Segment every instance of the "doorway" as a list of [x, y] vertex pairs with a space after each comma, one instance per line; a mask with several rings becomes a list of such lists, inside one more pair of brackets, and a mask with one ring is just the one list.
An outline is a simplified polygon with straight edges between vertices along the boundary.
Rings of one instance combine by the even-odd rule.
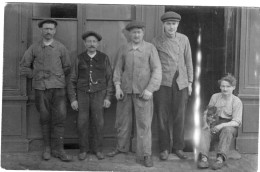
[[[210, 98], [214, 93], [219, 92], [218, 80], [227, 72], [234, 74], [235, 72], [235, 61], [234, 52], [230, 53], [230, 51], [234, 51], [233, 47], [234, 35], [231, 34], [230, 30], [234, 29], [235, 24], [231, 22], [231, 27], [227, 27], [229, 21], [233, 21], [235, 14], [230, 15], [231, 18], [226, 19], [226, 15], [233, 11], [224, 7], [205, 7], [183, 6], [165, 6], [165, 12], [172, 11], [179, 13], [181, 16], [181, 20], [178, 28], [178, 32], [185, 34], [189, 39], [192, 51], [192, 56], [194, 71], [194, 79], [195, 81], [197, 62], [197, 53], [200, 48], [202, 56], [200, 65], [201, 69], [201, 73], [199, 77], [199, 82], [201, 87], [200, 92], [201, 103], [200, 106], [200, 112], [203, 112], [208, 104]], [[195, 100], [195, 89], [196, 87], [193, 83], [193, 92], [188, 101], [185, 122], [185, 142], [186, 144], [185, 151], [193, 151], [193, 141], [194, 121], [193, 123], [194, 115], [193, 107]], [[201, 44], [199, 45], [197, 40], [200, 33], [201, 35]]]

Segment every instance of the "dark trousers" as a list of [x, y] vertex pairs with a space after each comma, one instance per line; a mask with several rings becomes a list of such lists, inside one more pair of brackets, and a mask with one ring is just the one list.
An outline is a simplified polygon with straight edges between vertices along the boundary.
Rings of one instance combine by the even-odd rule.
[[188, 89], [187, 87], [179, 91], [176, 81], [177, 75], [176, 73], [173, 79], [172, 87], [163, 86], [162, 85], [158, 91], [154, 93], [154, 107], [158, 122], [159, 146], [161, 152], [165, 150], [171, 151], [170, 147], [171, 143], [171, 137], [172, 139], [172, 149], [179, 150], [184, 149], [184, 126], [185, 114], [188, 97]]
[[35, 90], [35, 101], [36, 107], [38, 111], [40, 114], [40, 121], [41, 125], [44, 144], [45, 147], [50, 146], [54, 149], [63, 149], [63, 148], [64, 127], [65, 123], [67, 110], [66, 109], [66, 92], [64, 88], [51, 88], [53, 89], [39, 90]]
[[102, 152], [103, 133], [104, 119], [103, 117], [104, 113], [104, 109], [103, 107], [105, 95], [106, 91], [104, 90], [93, 93], [86, 93], [82, 91], [78, 90], [77, 94], [78, 98], [79, 109], [78, 120], [78, 128], [79, 140], [80, 152], [87, 152], [90, 148], [95, 152]]

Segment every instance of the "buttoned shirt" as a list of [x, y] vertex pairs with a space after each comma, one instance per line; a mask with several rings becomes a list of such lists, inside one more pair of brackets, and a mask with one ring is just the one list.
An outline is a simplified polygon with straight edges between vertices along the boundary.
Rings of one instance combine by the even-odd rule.
[[30, 46], [28, 50], [25, 53], [21, 61], [20, 66], [21, 70], [24, 68], [32, 73], [33, 79], [33, 86], [35, 89], [42, 90], [53, 88], [65, 88], [66, 84], [65, 79], [65, 75], [67, 75], [70, 71], [71, 64], [68, 50], [66, 48], [63, 44], [55, 40], [49, 45], [45, 45], [42, 40]]
[[120, 85], [123, 92], [131, 94], [140, 94], [146, 89], [151, 92], [158, 90], [160, 86], [162, 74], [161, 73], [161, 64], [155, 46], [150, 43], [143, 41], [137, 49], [133, 49], [133, 47], [131, 43], [124, 45], [119, 49], [118, 54], [117, 61], [114, 72], [114, 76], [113, 80], [115, 85]]
[[173, 38], [169, 38], [164, 34], [153, 39], [152, 43], [154, 44], [158, 52], [160, 59], [162, 67], [162, 80], [161, 85], [171, 87], [176, 70], [180, 73], [176, 80], [177, 84], [178, 84], [179, 90], [181, 90], [186, 87], [188, 87], [188, 82], [192, 83], [193, 81], [193, 66], [192, 61], [191, 50], [189, 40], [186, 36], [180, 33], [176, 32], [176, 36]]
[[241, 126], [242, 120], [242, 110], [243, 106], [241, 100], [236, 96], [232, 94], [231, 100], [230, 101], [226, 101], [222, 96], [222, 93], [215, 93], [217, 94], [213, 94], [210, 100], [209, 105], [209, 106], [213, 106], [217, 107], [217, 112], [218, 116], [219, 116], [226, 119], [230, 119], [237, 122], [239, 125], [240, 126]]
[[69, 97], [71, 102], [77, 100], [77, 90], [84, 91], [82, 92], [89, 93], [94, 93], [98, 91], [105, 90], [106, 90], [106, 97], [103, 98], [105, 99], [111, 100], [113, 93], [112, 75], [112, 71], [109, 59], [107, 55], [99, 51], [97, 51], [95, 56], [92, 58], [87, 54], [87, 51], [81, 53], [75, 60], [72, 66], [71, 73], [68, 86], [68, 91]]

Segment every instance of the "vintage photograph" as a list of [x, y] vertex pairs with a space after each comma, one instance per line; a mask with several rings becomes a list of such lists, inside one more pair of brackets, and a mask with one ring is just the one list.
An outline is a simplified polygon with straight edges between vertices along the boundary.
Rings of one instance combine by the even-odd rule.
[[4, 7], [3, 34], [3, 67], [1, 139], [1, 168], [5, 170], [44, 170], [67, 171], [116, 171], [137, 172], [142, 171], [165, 172], [216, 171], [256, 172], [258, 168], [259, 98], [260, 68], [260, 7], [236, 6], [161, 5], [143, 4], [61, 3], [21, 2], [7, 2]]

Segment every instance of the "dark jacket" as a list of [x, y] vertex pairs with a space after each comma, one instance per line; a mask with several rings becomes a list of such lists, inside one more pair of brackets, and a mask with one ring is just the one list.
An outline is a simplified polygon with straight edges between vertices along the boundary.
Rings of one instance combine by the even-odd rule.
[[81, 53], [75, 60], [71, 70], [70, 78], [68, 86], [68, 91], [69, 97], [71, 102], [77, 100], [77, 90], [79, 90], [88, 93], [92, 93], [103, 90], [106, 90], [106, 95], [105, 99], [111, 100], [110, 99], [113, 94], [112, 75], [112, 71], [108, 56], [105, 54], [97, 50], [97, 54], [92, 58], [87, 54], [87, 50], [86, 52]]

